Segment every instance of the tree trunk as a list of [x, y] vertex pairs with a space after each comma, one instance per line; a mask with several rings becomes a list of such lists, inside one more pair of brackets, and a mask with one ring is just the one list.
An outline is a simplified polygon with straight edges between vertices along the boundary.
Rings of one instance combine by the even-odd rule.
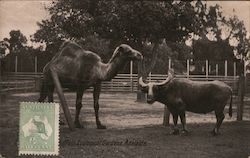
[[[138, 64], [138, 78], [137, 83], [139, 83], [139, 79], [140, 77], [145, 78], [146, 78], [146, 73], [144, 73], [144, 72], [143, 68], [144, 70], [144, 66], [143, 62], [144, 63], [143, 61], [139, 61]], [[141, 92], [139, 85], [140, 84], [138, 84], [137, 88], [138, 86], [137, 93], [137, 101], [140, 102], [144, 102], [146, 101], [146, 97], [145, 93]]]
[[[152, 53], [151, 63], [150, 64], [146, 64], [148, 65], [147, 69], [145, 65], [145, 60], [139, 62], [138, 63], [138, 81], [141, 76], [144, 80], [148, 77], [147, 76], [149, 73], [154, 67], [155, 66], [158, 54], [157, 51], [156, 51], [159, 46], [159, 41], [156, 41], [154, 45], [151, 53]], [[141, 93], [140, 88], [138, 84], [137, 99], [137, 101], [140, 102], [145, 102], [146, 100], [146, 96], [142, 91]], [[143, 47], [142, 45], [141, 49]], [[145, 59], [145, 57], [143, 58]]]

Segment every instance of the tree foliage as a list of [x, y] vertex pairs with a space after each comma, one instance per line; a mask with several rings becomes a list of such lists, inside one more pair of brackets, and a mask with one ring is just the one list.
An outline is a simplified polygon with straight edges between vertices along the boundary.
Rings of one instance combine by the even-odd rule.
[[237, 16], [226, 18], [222, 15], [221, 7], [218, 5], [208, 7], [204, 2], [199, 1], [196, 3], [197, 11], [196, 9], [198, 21], [196, 22], [201, 26], [196, 29], [194, 33], [200, 37], [198, 40], [194, 40], [193, 45], [194, 55], [196, 59], [200, 59], [202, 60], [206, 59], [211, 60], [232, 60], [236, 59], [235, 52], [239, 55], [245, 56], [249, 49], [250, 43], [248, 38], [247, 40], [247, 32], [243, 22], [239, 20]]
[[5, 38], [4, 41], [8, 43], [8, 48], [10, 53], [19, 53], [23, 50], [21, 49], [24, 49], [26, 44], [27, 44], [27, 38], [22, 34], [20, 30], [12, 30], [12, 32], [11, 30], [9, 34], [10, 36], [9, 40], [8, 38]]
[[[46, 43], [47, 47], [46, 51], [54, 53], [58, 51], [59, 46], [64, 39], [72, 39], [78, 42], [85, 48], [96, 52], [107, 60], [115, 46], [125, 42], [143, 53], [147, 67], [146, 72], [152, 71], [155, 65], [160, 64], [162, 60], [166, 60], [171, 57], [177, 60], [185, 60], [193, 57], [198, 60], [210, 59], [211, 60], [233, 60], [235, 51], [244, 56], [249, 49], [249, 42], [246, 37], [246, 30], [242, 21], [239, 21], [237, 17], [232, 17], [228, 20], [223, 16], [220, 5], [211, 6], [207, 6], [206, 3], [200, 0], [196, 1], [135, 1], [102, 0], [59, 0], [53, 2], [47, 9], [51, 15], [49, 19], [42, 21], [38, 24], [40, 28], [34, 35], [33, 41]], [[200, 37], [193, 40], [193, 49], [188, 48], [185, 43], [192, 35]], [[239, 43], [233, 47], [230, 43], [233, 39]], [[190, 51], [193, 51], [193, 55], [191, 55]], [[227, 33], [224, 32], [226, 27]]]
[[3, 58], [5, 55], [9, 47], [9, 45], [7, 41], [6, 42], [6, 37], [4, 40], [0, 41], [0, 58]]
[[[103, 39], [109, 42], [109, 46], [110, 50], [122, 43], [126, 43], [134, 47], [143, 53], [147, 60], [147, 65], [152, 65], [148, 67], [152, 69], [160, 55], [156, 51], [163, 40], [170, 42], [184, 43], [189, 33], [193, 32], [195, 27], [195, 10], [189, 1], [181, 1], [180, 3], [176, 3], [173, 1], [140, 1], [94, 0], [61, 0], [55, 2], [47, 8], [51, 16], [50, 20], [45, 20], [39, 23], [40, 29], [34, 36], [34, 40], [40, 42], [44, 42], [48, 45], [59, 43], [64, 39], [73, 39], [79, 41], [83, 40], [84, 42], [90, 36], [95, 37], [97, 42]], [[58, 48], [58, 46], [53, 46], [54, 48]], [[146, 48], [150, 46], [150, 50]], [[104, 43], [103, 47], [106, 47]]]

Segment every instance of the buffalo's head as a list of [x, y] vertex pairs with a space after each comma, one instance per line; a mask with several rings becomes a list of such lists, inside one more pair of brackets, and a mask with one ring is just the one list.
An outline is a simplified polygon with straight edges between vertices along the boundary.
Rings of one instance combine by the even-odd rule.
[[161, 93], [161, 90], [160, 89], [162, 88], [169, 83], [169, 82], [173, 77], [173, 70], [169, 70], [168, 75], [168, 76], [165, 81], [164, 81], [160, 83], [151, 82], [147, 83], [143, 82], [142, 77], [139, 78], [139, 86], [141, 87], [141, 91], [147, 94], [147, 103], [151, 104], [155, 102], [156, 100], [156, 96], [158, 96], [158, 93]]

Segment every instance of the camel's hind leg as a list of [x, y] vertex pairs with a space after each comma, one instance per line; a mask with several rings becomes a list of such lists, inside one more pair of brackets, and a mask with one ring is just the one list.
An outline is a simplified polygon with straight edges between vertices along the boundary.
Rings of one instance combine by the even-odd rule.
[[48, 86], [48, 102], [53, 102], [53, 98], [54, 86], [55, 85], [51, 84]]
[[42, 83], [40, 89], [40, 96], [38, 100], [38, 102], [44, 102], [44, 101], [46, 98], [48, 94], [48, 86], [45, 79], [42, 79]]
[[43, 80], [42, 78], [42, 84], [40, 88], [40, 96], [38, 100], [38, 102], [44, 102], [47, 96], [48, 96], [48, 102], [53, 102], [53, 97], [54, 87], [54, 83], [53, 85], [52, 81], [48, 80], [48, 78], [46, 75]]

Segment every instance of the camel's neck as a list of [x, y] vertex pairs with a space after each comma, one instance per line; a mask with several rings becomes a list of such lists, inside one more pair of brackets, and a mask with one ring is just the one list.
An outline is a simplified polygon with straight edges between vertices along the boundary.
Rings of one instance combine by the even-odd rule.
[[103, 74], [106, 74], [102, 77], [103, 79], [101, 80], [110, 80], [117, 75], [118, 71], [120, 70], [126, 65], [127, 61], [126, 59], [121, 58], [117, 58], [111, 61], [106, 64], [104, 64], [102, 71], [106, 73]]

